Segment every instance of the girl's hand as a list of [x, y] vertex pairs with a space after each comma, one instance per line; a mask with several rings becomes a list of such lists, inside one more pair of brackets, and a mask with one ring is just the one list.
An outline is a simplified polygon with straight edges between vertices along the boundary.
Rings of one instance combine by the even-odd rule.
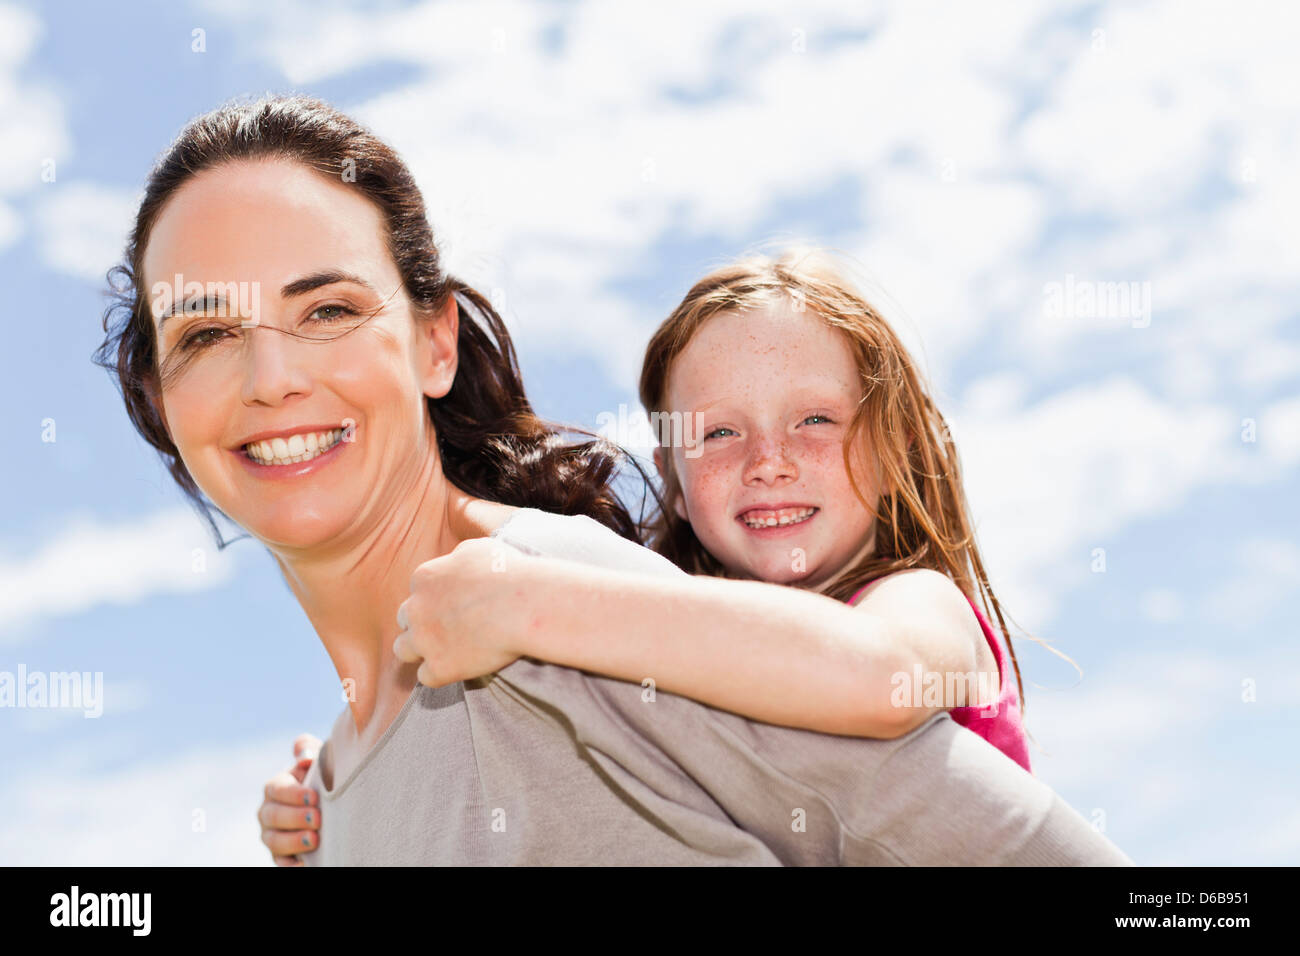
[[521, 635], [529, 616], [528, 602], [537, 600], [545, 586], [535, 580], [540, 559], [528, 556], [485, 537], [464, 540], [448, 554], [420, 564], [411, 577], [411, 596], [398, 607], [397, 618], [402, 631], [394, 641], [393, 652], [400, 660], [411, 663], [422, 661], [417, 676], [420, 683], [434, 688], [496, 672], [521, 657]]
[[258, 819], [262, 829], [262, 840], [271, 852], [277, 866], [303, 866], [302, 861], [296, 854], [317, 849], [319, 839], [320, 813], [318, 794], [315, 790], [301, 785], [322, 744], [320, 740], [309, 734], [302, 734], [294, 741], [295, 765], [267, 781], [264, 790], [264, 801], [258, 810]]

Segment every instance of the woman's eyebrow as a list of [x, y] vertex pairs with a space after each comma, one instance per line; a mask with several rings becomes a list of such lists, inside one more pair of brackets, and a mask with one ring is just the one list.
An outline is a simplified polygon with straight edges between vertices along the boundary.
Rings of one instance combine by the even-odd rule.
[[305, 294], [323, 286], [343, 282], [350, 282], [361, 286], [378, 295], [378, 291], [367, 281], [356, 275], [339, 270], [322, 270], [293, 280], [281, 288], [281, 297], [289, 298]]

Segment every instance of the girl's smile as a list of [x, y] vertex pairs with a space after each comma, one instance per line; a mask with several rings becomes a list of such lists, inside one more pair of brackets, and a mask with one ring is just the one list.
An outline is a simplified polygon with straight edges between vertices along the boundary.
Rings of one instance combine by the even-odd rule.
[[766, 537], [777, 537], [782, 532], [794, 529], [811, 520], [821, 510], [814, 506], [808, 505], [777, 504], [765, 506], [756, 506], [745, 509], [737, 518], [744, 526], [754, 533]]

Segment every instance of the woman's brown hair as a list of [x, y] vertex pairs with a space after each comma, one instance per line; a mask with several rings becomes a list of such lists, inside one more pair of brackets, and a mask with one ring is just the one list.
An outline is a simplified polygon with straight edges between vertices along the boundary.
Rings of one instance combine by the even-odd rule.
[[[427, 399], [445, 475], [460, 490], [480, 498], [562, 514], [588, 516], [639, 543], [641, 530], [613, 489], [622, 463], [631, 463], [644, 480], [641, 466], [618, 446], [584, 429], [555, 425], [536, 416], [525, 394], [513, 344], [500, 316], [485, 296], [443, 270], [421, 193], [411, 173], [391, 147], [354, 120], [321, 100], [297, 94], [231, 101], [191, 121], [158, 160], [149, 175], [122, 263], [107, 272], [110, 303], [103, 316], [104, 339], [92, 359], [115, 376], [133, 426], [163, 459], [170, 474], [214, 533], [220, 550], [226, 547], [212, 513], [216, 509], [190, 476], [153, 402], [160, 389], [156, 365], [156, 338], [142, 274], [142, 260], [159, 211], [178, 189], [202, 170], [235, 161], [280, 158], [292, 160], [357, 189], [380, 210], [388, 246], [414, 308], [424, 314], [436, 314], [450, 296], [456, 296], [459, 319], [457, 372], [451, 389], [444, 397]], [[571, 444], [563, 432], [589, 436], [589, 440]]]
[[[824, 593], [844, 602], [869, 581], [904, 569], [927, 568], [945, 574], [973, 601], [978, 591], [986, 614], [1001, 626], [1015, 671], [1019, 696], [1023, 707], [1023, 683], [1003, 611], [989, 583], [978, 548], [963, 487], [958, 454], [947, 425], [903, 344], [880, 314], [851, 284], [829, 254], [816, 249], [792, 249], [774, 257], [757, 254], [722, 267], [701, 278], [653, 335], [645, 353], [640, 382], [640, 399], [647, 413], [665, 423], [686, 410], [666, 408], [667, 383], [674, 362], [701, 326], [714, 316], [779, 307], [812, 312], [845, 336], [860, 373], [864, 393], [843, 438], [843, 458], [855, 495], [878, 520], [875, 549], [831, 582]], [[647, 528], [648, 545], [690, 573], [729, 577], [727, 569], [704, 548], [691, 527], [672, 507], [682, 490], [667, 447], [662, 455], [661, 505]], [[864, 461], [859, 449], [873, 449], [883, 487], [879, 509], [865, 499], [854, 463]]]

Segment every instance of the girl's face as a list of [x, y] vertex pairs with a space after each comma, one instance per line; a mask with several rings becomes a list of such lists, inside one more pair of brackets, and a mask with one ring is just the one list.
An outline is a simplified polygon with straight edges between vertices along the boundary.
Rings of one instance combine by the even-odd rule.
[[[426, 396], [444, 395], [455, 373], [455, 299], [437, 319], [417, 323], [386, 244], [381, 213], [359, 192], [292, 161], [262, 160], [232, 163], [200, 172], [169, 199], [157, 219], [142, 261], [142, 292], [156, 309], [159, 283], [196, 283], [222, 292], [228, 308], [186, 311], [154, 321], [159, 365], [165, 368], [183, 357], [188, 361], [156, 398], [172, 439], [193, 479], [220, 510], [261, 540], [287, 548], [306, 548], [383, 517], [384, 500], [402, 486], [401, 475], [413, 480], [428, 451]], [[258, 463], [244, 447], [252, 439], [271, 431], [290, 443], [290, 435], [344, 430], [342, 440], [312, 460], [280, 465]], [[296, 339], [278, 330], [292, 330], [314, 338]]]
[[[798, 313], [779, 305], [762, 311], [719, 314], [704, 323], [672, 364], [666, 391], [668, 407], [683, 414], [697, 445], [670, 449], [683, 493], [673, 506], [689, 522], [702, 545], [732, 573], [765, 581], [817, 588], [873, 547], [874, 518], [853, 493], [842, 455], [844, 432], [863, 394], [859, 373], [844, 334], [828, 325], [811, 310]], [[877, 471], [866, 462], [854, 462], [861, 489], [873, 507], [878, 499]]]

